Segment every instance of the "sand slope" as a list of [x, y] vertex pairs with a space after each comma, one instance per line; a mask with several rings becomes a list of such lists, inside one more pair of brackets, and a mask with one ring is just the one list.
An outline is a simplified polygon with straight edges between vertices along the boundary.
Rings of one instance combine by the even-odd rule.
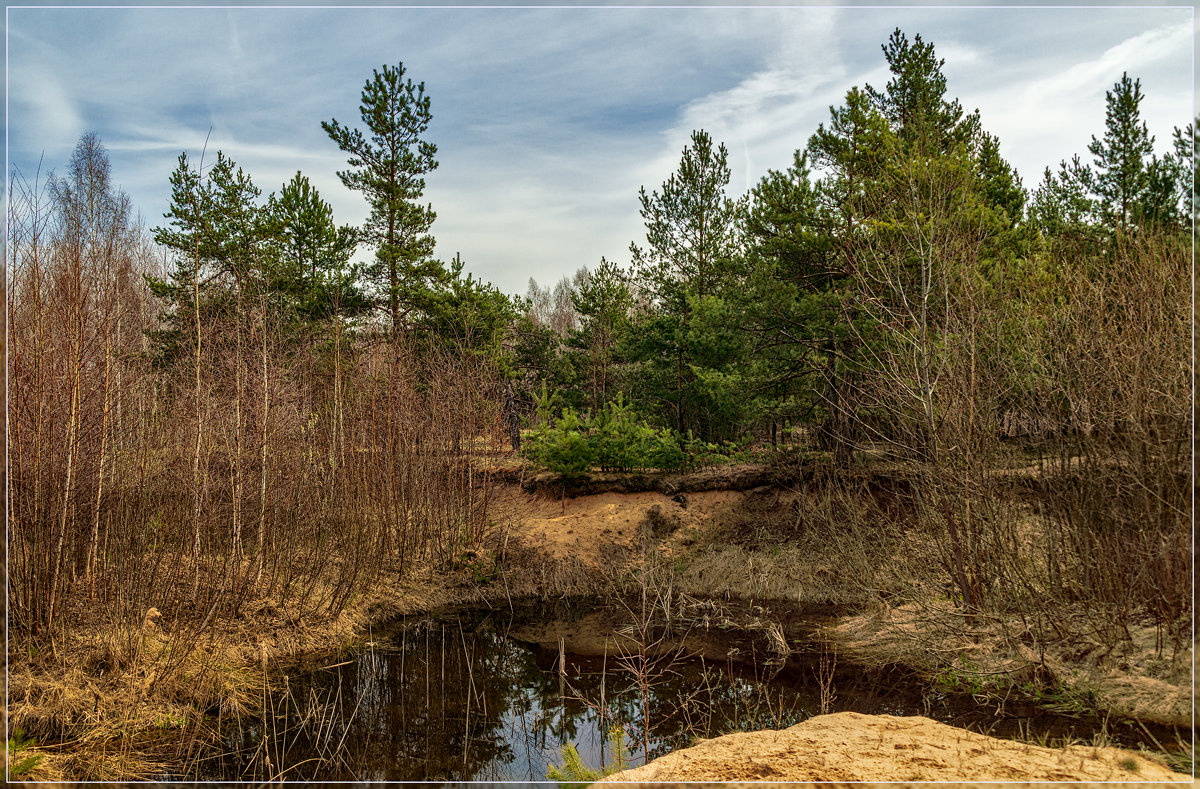
[[1135, 781], [1168, 782], [1193, 780], [1136, 754], [1118, 749], [1082, 746], [1054, 749], [989, 737], [920, 717], [896, 717], [845, 712], [815, 717], [785, 730], [730, 734], [667, 755], [641, 767], [619, 773], [602, 782], [773, 781], [1097, 781]]

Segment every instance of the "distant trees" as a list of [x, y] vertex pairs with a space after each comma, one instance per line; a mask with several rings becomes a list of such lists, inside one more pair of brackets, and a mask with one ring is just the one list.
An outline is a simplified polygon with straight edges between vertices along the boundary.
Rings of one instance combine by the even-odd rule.
[[1034, 195], [1030, 212], [1031, 218], [1048, 236], [1057, 237], [1070, 228], [1076, 234], [1092, 235], [1090, 229], [1105, 227], [1124, 233], [1132, 232], [1147, 223], [1170, 227], [1191, 226], [1194, 162], [1194, 124], [1174, 129], [1172, 150], [1160, 158], [1153, 154], [1154, 137], [1141, 117], [1140, 109], [1143, 98], [1140, 82], [1125, 73], [1106, 94], [1106, 122], [1103, 137], [1093, 136], [1088, 148], [1094, 159], [1090, 165], [1076, 156], [1069, 162], [1063, 161], [1056, 175], [1047, 168], [1043, 181]]
[[328, 135], [347, 155], [350, 169], [337, 173], [346, 187], [363, 193], [372, 210], [360, 237], [376, 249], [375, 261], [363, 272], [385, 303], [394, 333], [400, 332], [406, 317], [433, 283], [444, 281], [447, 275], [440, 263], [431, 257], [434, 241], [429, 232], [436, 215], [430, 205], [419, 204], [425, 185], [424, 176], [437, 168], [437, 146], [424, 138], [432, 117], [423, 82], [417, 84], [405, 78], [406, 68], [400, 63], [374, 71], [363, 87], [359, 114], [368, 138], [362, 130], [344, 126], [335, 119], [321, 124]]

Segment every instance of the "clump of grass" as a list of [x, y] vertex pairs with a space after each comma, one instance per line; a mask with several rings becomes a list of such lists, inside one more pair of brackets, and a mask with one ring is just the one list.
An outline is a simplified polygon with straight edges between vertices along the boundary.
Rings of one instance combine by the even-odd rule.
[[1138, 759], [1131, 756], [1121, 758], [1118, 762], [1121, 767], [1131, 772], [1136, 773], [1140, 771], [1141, 765]]
[[608, 776], [627, 769], [630, 765], [631, 758], [623, 729], [619, 725], [615, 725], [608, 731], [607, 738], [612, 756], [610, 761], [599, 769], [588, 767], [574, 744], [564, 745], [561, 750], [563, 762], [561, 766], [551, 765], [548, 770], [547, 777], [558, 782], [563, 789], [581, 789]]

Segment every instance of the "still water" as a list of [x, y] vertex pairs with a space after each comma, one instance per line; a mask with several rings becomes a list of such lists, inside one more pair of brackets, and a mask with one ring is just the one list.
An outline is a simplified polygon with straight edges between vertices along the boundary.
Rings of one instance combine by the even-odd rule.
[[[786, 727], [821, 712], [821, 653], [812, 647], [785, 663], [773, 661], [765, 633], [690, 624], [685, 632], [642, 631], [629, 625], [630, 611], [559, 605], [555, 608], [462, 612], [400, 621], [372, 634], [371, 643], [352, 659], [291, 674], [270, 703], [270, 714], [237, 723], [215, 752], [200, 761], [193, 774], [202, 779], [515, 781], [546, 780], [548, 766], [562, 763], [562, 745], [575, 744], [587, 765], [597, 766], [613, 760], [609, 734], [615, 726], [623, 730], [631, 766], [708, 737], [736, 731]], [[925, 715], [961, 725], [981, 722], [988, 715], [937, 695], [904, 674], [868, 671], [843, 662], [834, 666], [835, 711]], [[661, 639], [659, 651], [642, 658], [638, 645]], [[799, 642], [793, 625], [788, 640]]]

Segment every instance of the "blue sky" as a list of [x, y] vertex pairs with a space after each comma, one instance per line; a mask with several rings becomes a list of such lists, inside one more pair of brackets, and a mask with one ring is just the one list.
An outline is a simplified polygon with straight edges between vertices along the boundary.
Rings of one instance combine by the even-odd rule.
[[692, 129], [704, 128], [729, 147], [733, 193], [743, 192], [770, 168], [783, 168], [851, 86], [888, 81], [880, 46], [895, 27], [933, 42], [945, 65], [950, 94], [982, 113], [984, 127], [1001, 137], [1001, 150], [1033, 188], [1045, 166], [1085, 150], [1091, 135], [1104, 132], [1104, 94], [1125, 70], [1143, 82], [1143, 114], [1162, 151], [1169, 145], [1172, 126], [1187, 124], [1193, 112], [1193, 9], [1155, 4], [1140, 7], [1066, 8], [964, 7], [410, 8], [8, 8], [8, 160], [26, 172], [63, 167], [81, 133], [95, 130], [109, 149], [116, 178], [152, 226], [159, 224], [169, 196], [168, 177], [183, 149], [198, 157], [211, 125], [210, 151], [220, 149], [244, 167], [266, 194], [301, 169], [333, 205], [338, 222], [360, 223], [368, 208], [335, 177], [345, 158], [319, 127], [322, 120], [358, 123], [358, 96], [373, 67], [401, 62], [432, 98], [433, 121], [427, 137], [439, 146], [440, 168], [427, 178], [426, 198], [436, 209], [437, 256], [447, 260], [460, 251], [469, 270], [511, 293], [523, 293], [530, 276], [545, 284], [605, 256], [627, 264], [629, 242], [642, 240], [638, 187], [656, 188], [675, 168]]

